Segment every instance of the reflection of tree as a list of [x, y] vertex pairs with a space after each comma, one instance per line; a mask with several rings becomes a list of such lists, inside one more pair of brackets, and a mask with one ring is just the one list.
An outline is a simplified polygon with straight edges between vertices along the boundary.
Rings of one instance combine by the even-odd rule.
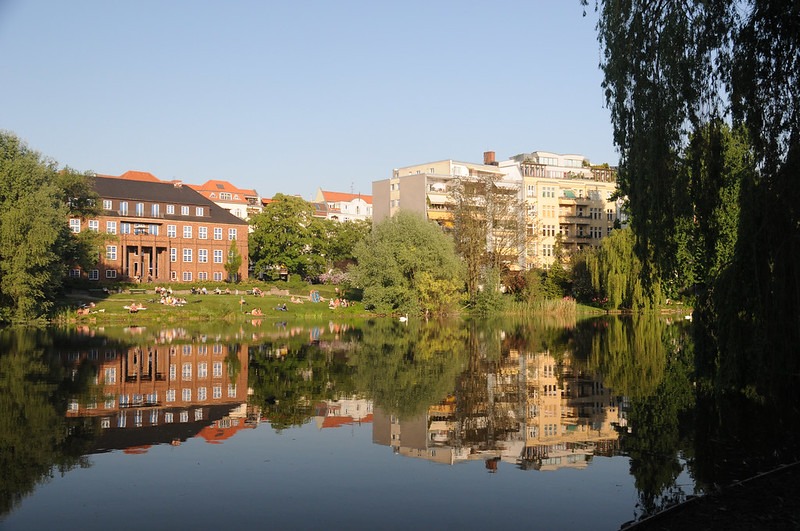
[[601, 375], [605, 386], [614, 389], [616, 394], [631, 397], [644, 397], [652, 395], [663, 376], [667, 359], [664, 343], [665, 321], [651, 315], [639, 314], [628, 317], [613, 317], [588, 321], [585, 326], [592, 343], [589, 365]]
[[[655, 385], [633, 386], [632, 391], [639, 393], [631, 397], [628, 415], [630, 433], [623, 433], [622, 448], [630, 456], [632, 473], [639, 493], [641, 516], [647, 516], [682, 500], [684, 494], [675, 481], [682, 470], [680, 457], [691, 457], [691, 432], [685, 418], [694, 406], [694, 390], [692, 382], [693, 366], [693, 351], [685, 341], [686, 331], [676, 326], [666, 328], [661, 349], [644, 345], [643, 356], [651, 355], [655, 352], [669, 353], [662, 368], [662, 376]], [[654, 332], [660, 328], [653, 325], [634, 325], [631, 331], [634, 336]], [[639, 370], [624, 368], [621, 363], [616, 373], [621, 382], [623, 375], [638, 374]], [[650, 363], [650, 368], [659, 365]], [[620, 356], [620, 361], [626, 357]]]
[[356, 386], [385, 411], [402, 419], [412, 418], [426, 411], [430, 405], [437, 403], [452, 391], [456, 375], [461, 368], [464, 357], [465, 332], [462, 326], [448, 326], [443, 323], [433, 323], [405, 326], [395, 321], [385, 319], [364, 324], [362, 342], [349, 362], [355, 368], [354, 379]]
[[[312, 406], [315, 401], [334, 398], [351, 390], [349, 370], [343, 360], [335, 356], [329, 356], [320, 350], [318, 345], [305, 342], [288, 345], [266, 343], [260, 346], [260, 351], [252, 350], [251, 355], [248, 380], [253, 392], [250, 402], [260, 407], [269, 419], [273, 428], [278, 431], [294, 426], [300, 426], [309, 420], [313, 414]], [[288, 348], [286, 353], [276, 354], [280, 348]]]
[[86, 450], [89, 441], [93, 435], [90, 424], [69, 425], [65, 419], [66, 397], [70, 391], [82, 391], [77, 386], [81, 379], [67, 381], [57, 357], [48, 355], [41, 345], [46, 343], [43, 336], [35, 332], [23, 331], [2, 331], [0, 335], [0, 471], [0, 514], [8, 512], [40, 483], [49, 479], [55, 469], [64, 472], [78, 465], [85, 466], [86, 462], [80, 457]]

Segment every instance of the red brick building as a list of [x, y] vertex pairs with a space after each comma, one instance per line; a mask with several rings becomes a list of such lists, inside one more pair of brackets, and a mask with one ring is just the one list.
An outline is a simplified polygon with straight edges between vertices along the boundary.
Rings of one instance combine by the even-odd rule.
[[247, 278], [248, 266], [248, 223], [229, 212], [182, 183], [161, 181], [151, 174], [144, 172], [127, 172], [119, 177], [96, 175], [95, 188], [102, 203], [102, 214], [95, 219], [69, 219], [72, 231], [92, 230], [107, 235], [96, 269], [84, 272], [78, 269], [70, 270], [70, 276], [97, 281], [130, 281], [203, 283], [225, 281], [228, 276], [225, 267], [233, 240], [242, 260], [238, 275], [241, 280]]

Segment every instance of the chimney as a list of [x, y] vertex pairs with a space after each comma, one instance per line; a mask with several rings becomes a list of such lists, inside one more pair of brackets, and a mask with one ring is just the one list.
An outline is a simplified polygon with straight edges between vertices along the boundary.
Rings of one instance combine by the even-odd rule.
[[484, 157], [484, 164], [487, 165], [493, 165], [497, 166], [498, 164], [495, 160], [495, 152], [493, 151], [485, 151], [483, 155]]

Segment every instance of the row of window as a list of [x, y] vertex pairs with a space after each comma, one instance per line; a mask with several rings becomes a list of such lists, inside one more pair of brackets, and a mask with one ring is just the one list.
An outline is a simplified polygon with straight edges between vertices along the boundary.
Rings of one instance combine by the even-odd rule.
[[[150, 217], [160, 217], [162, 204], [157, 203], [150, 203]], [[129, 215], [129, 201], [119, 201], [117, 209], [120, 215]], [[134, 205], [135, 216], [145, 216], [145, 203], [139, 202]], [[180, 205], [180, 214], [184, 216], [189, 216], [191, 211], [191, 207], [187, 205]], [[114, 210], [113, 205], [113, 201], [108, 199], [103, 199], [103, 210]], [[176, 209], [176, 205], [168, 204], [164, 206], [167, 215], [175, 215]], [[205, 215], [205, 207], [201, 206], [194, 206], [195, 216], [201, 217]]]
[[[101, 272], [97, 269], [92, 269], [87, 271], [87, 278], [91, 281], [99, 281]], [[213, 271], [211, 277], [214, 282], [222, 282], [225, 278], [223, 272], [219, 271]], [[194, 280], [192, 271], [184, 271], [180, 273], [182, 281], [189, 282]], [[105, 279], [117, 279], [117, 271], [114, 269], [105, 269]], [[197, 281], [209, 281], [209, 272], [197, 272]], [[81, 277], [81, 269], [70, 269], [69, 274], [70, 278], [77, 279]], [[179, 271], [174, 270], [170, 272], [170, 280], [177, 281], [179, 276]]]
[[[159, 235], [161, 224], [147, 224], [139, 223], [119, 222], [119, 234], [153, 235]], [[81, 219], [72, 217], [69, 221], [70, 230], [74, 233], [80, 233], [81, 229]], [[188, 239], [193, 239], [193, 226], [189, 225], [182, 226], [182, 237]], [[106, 222], [106, 233], [111, 234], [117, 234], [117, 222], [110, 220]], [[203, 240], [208, 239], [208, 227], [200, 226], [197, 231], [197, 238]], [[167, 236], [171, 238], [177, 238], [177, 225], [171, 224], [167, 224]], [[99, 220], [88, 220], [87, 224], [88, 230], [95, 232], [99, 232]], [[223, 240], [223, 228], [219, 227], [213, 227], [213, 240]], [[238, 236], [238, 228], [228, 228], [228, 241], [236, 240]]]

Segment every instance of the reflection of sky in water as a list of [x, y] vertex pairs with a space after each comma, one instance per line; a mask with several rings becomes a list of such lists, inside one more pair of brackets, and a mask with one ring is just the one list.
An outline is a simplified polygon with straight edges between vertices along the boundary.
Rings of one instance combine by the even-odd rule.
[[3, 529], [242, 529], [246, 528], [297, 529], [500, 529], [515, 526], [542, 529], [612, 529], [633, 518], [637, 498], [627, 458], [595, 457], [584, 470], [523, 471], [506, 462], [499, 463], [497, 474], [488, 473], [482, 460], [464, 462], [451, 466], [395, 455], [390, 447], [373, 444], [371, 423], [320, 430], [310, 423], [277, 433], [266, 423], [253, 430], [244, 430], [217, 446], [196, 437], [176, 447], [165, 445], [153, 446], [141, 455], [129, 455], [120, 451], [90, 456], [92, 468], [74, 470], [41, 486], [4, 520]]

